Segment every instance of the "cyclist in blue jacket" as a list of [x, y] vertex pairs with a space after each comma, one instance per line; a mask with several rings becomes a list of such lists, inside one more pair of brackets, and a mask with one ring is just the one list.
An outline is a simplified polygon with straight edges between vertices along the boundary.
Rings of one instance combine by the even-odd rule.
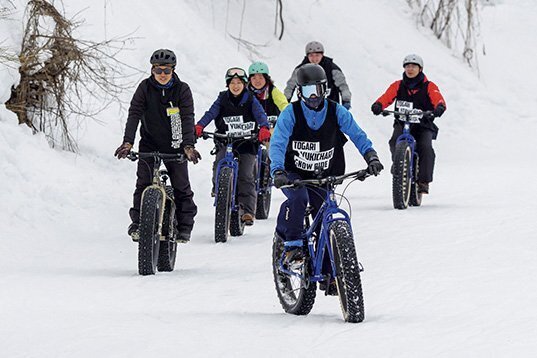
[[[316, 64], [307, 64], [299, 68], [297, 75], [299, 99], [284, 109], [278, 118], [270, 144], [271, 174], [274, 179], [274, 185], [278, 188], [291, 182], [296, 179], [311, 179], [319, 176], [340, 175], [345, 173], [345, 161], [343, 148], [348, 136], [354, 144], [367, 163], [369, 174], [378, 175], [383, 168], [378, 156], [366, 134], [358, 125], [350, 112], [341, 105], [326, 98], [327, 79], [324, 69]], [[313, 208], [314, 216], [324, 200], [324, 195], [319, 189], [309, 188], [282, 189], [287, 199], [281, 206], [277, 221], [276, 232], [284, 241], [295, 241], [300, 242], [303, 234], [303, 219], [308, 202]], [[303, 251], [297, 247], [291, 249], [287, 255], [289, 261]]]

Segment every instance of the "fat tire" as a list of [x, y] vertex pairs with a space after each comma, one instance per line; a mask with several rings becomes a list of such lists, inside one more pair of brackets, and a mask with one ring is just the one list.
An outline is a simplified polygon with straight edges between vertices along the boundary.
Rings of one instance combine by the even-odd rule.
[[218, 182], [218, 191], [216, 194], [215, 219], [215, 224], [214, 228], [215, 232], [215, 242], [226, 242], [227, 240], [230, 227], [230, 221], [232, 182], [232, 169], [228, 167], [222, 167], [219, 173]]
[[[165, 188], [167, 196], [171, 200], [167, 200], [164, 214], [163, 227], [163, 235], [165, 236], [165, 240], [160, 242], [159, 255], [157, 269], [161, 272], [170, 272], [174, 270], [177, 252], [177, 219], [175, 214], [175, 210], [172, 210], [171, 205], [175, 205], [174, 200], [173, 188], [170, 185]], [[170, 223], [171, 220], [173, 224]]]
[[285, 312], [296, 315], [308, 315], [314, 304], [316, 296], [316, 283], [309, 281], [308, 262], [310, 258], [306, 258], [304, 265], [305, 269], [304, 271], [305, 279], [302, 283], [299, 288], [291, 291], [291, 279], [298, 280], [296, 277], [292, 277], [281, 271], [279, 267], [284, 248], [283, 240], [276, 234], [273, 241], [272, 254], [272, 261], [274, 282], [278, 298], [281, 305]]
[[271, 189], [272, 181], [270, 175], [270, 171], [269, 160], [268, 156], [267, 149], [263, 149], [262, 152], [261, 164], [260, 173], [260, 191], [257, 196], [256, 219], [261, 220], [267, 219], [269, 215], [271, 202]]
[[153, 189], [149, 189], [144, 192], [141, 207], [139, 232], [138, 253], [138, 270], [140, 275], [153, 275], [156, 271], [159, 253], [160, 241], [160, 231], [159, 224], [161, 207], [162, 199], [162, 194], [159, 190]]
[[409, 205], [412, 206], [421, 206], [422, 200], [422, 193], [419, 192], [417, 183], [418, 179], [419, 169], [419, 156], [416, 154], [413, 161], [414, 166], [413, 167], [413, 181], [411, 185], [411, 189]]
[[334, 255], [334, 261], [336, 268], [336, 283], [342, 311], [345, 322], [357, 323], [361, 322], [365, 319], [363, 294], [360, 273], [360, 267], [357, 258], [352, 231], [348, 223], [342, 220], [331, 223], [329, 229], [329, 236]]
[[410, 163], [412, 152], [410, 146], [405, 140], [396, 144], [393, 166], [392, 189], [393, 205], [395, 209], [407, 209], [410, 200], [411, 182]]
[[245, 224], [241, 219], [240, 214], [241, 210], [233, 210], [235, 211], [231, 211], [230, 222], [230, 235], [234, 237], [241, 236], [243, 235], [244, 231]]

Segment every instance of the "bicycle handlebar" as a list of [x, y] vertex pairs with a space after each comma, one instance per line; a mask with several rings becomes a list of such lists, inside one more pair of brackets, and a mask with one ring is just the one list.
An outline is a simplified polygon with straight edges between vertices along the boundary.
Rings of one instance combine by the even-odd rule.
[[155, 152], [140, 152], [130, 151], [127, 157], [130, 161], [135, 161], [142, 158], [155, 158], [163, 160], [173, 161], [177, 161], [181, 162], [186, 161], [186, 155], [178, 153], [174, 154]]
[[215, 138], [219, 138], [231, 140], [235, 139], [256, 140], [257, 140], [257, 138], [255, 134], [239, 135], [234, 135], [231, 133], [225, 134], [213, 132], [207, 132], [203, 131], [202, 133], [202, 137], [203, 139], [207, 139], [211, 137]]
[[434, 118], [434, 116], [433, 111], [423, 111], [418, 109], [414, 109], [414, 110], [407, 112], [396, 111], [388, 110], [384, 110], [380, 113], [384, 116], [387, 116], [391, 114], [393, 114], [404, 118], [398, 118], [399, 120], [406, 121], [413, 123], [417, 123], [425, 116]]
[[291, 184], [281, 186], [280, 188], [295, 188], [306, 185], [322, 186], [328, 184], [333, 184], [338, 185], [342, 183], [346, 179], [357, 179], [363, 182], [370, 175], [367, 169], [360, 170], [338, 176], [329, 176], [324, 178], [316, 179], [300, 179], [294, 180]]

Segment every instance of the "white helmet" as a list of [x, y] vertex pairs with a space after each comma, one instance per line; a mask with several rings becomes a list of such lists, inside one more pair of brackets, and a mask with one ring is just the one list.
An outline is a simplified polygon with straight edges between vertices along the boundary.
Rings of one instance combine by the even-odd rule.
[[310, 54], [311, 53], [324, 53], [324, 47], [320, 42], [316, 41], [312, 41], [306, 44], [305, 51], [306, 55]]
[[407, 64], [415, 64], [419, 66], [420, 66], [421, 69], [423, 69], [423, 60], [419, 55], [415, 54], [410, 54], [406, 56], [403, 61], [403, 67]]

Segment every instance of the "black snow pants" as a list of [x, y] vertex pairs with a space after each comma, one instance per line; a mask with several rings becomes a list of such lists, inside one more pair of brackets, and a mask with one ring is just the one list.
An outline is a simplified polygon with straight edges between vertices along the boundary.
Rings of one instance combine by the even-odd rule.
[[[193, 200], [193, 193], [190, 186], [187, 162], [168, 161], [164, 163], [168, 171], [171, 184], [174, 190], [174, 195], [176, 207], [176, 215], [178, 223], [178, 230], [181, 232], [190, 232], [194, 224], [194, 218], [197, 213], [197, 207]], [[138, 161], [136, 188], [133, 195], [133, 206], [129, 212], [132, 222], [139, 223], [140, 210], [142, 194], [144, 189], [151, 184], [152, 180], [153, 162], [153, 158], [143, 158]]]

